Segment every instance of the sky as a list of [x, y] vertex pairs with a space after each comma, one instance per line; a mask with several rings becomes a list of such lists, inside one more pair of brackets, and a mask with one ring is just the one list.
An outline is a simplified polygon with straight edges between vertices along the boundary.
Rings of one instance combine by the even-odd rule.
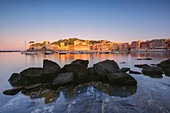
[[170, 38], [170, 0], [0, 0], [0, 50], [20, 50], [25, 48], [25, 40], [27, 43], [27, 47], [29, 46], [28, 42], [33, 40], [36, 42], [42, 42], [46, 40], [52, 42], [56, 41], [60, 39], [71, 38], [78, 38], [88, 40], [107, 40], [117, 42], [130, 42], [137, 40], [149, 40], [157, 38]]

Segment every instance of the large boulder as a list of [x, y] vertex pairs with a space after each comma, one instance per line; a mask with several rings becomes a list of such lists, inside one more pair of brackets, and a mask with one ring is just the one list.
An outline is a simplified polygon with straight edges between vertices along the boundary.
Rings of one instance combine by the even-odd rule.
[[107, 60], [103, 61], [93, 65], [93, 68], [95, 72], [100, 78], [100, 80], [108, 80], [111, 84], [120, 85], [136, 85], [136, 83], [137, 83], [135, 79], [128, 74], [127, 74], [119, 69], [119, 68], [116, 62], [112, 60]]
[[42, 83], [49, 82], [49, 79], [44, 79], [44, 77], [42, 75], [42, 68], [30, 68], [26, 69], [21, 72], [20, 71], [21, 76], [25, 78], [25, 79], [29, 85], [37, 83]]
[[164, 70], [160, 67], [146, 67], [142, 69], [142, 73], [145, 75], [162, 75], [163, 71]]
[[88, 76], [88, 71], [86, 67], [79, 64], [67, 64], [69, 65], [65, 65], [61, 70], [61, 73], [73, 72], [75, 74], [75, 78], [74, 76], [75, 79], [76, 84], [77, 83], [86, 82], [90, 79]]
[[22, 77], [29, 78], [38, 78], [42, 77], [42, 68], [37, 68], [34, 67], [26, 69], [21, 72], [20, 73]]
[[108, 79], [111, 84], [118, 85], [136, 85], [137, 83], [137, 82], [133, 77], [126, 73], [121, 72], [119, 73], [108, 73], [107, 76]]
[[43, 60], [43, 64], [42, 75], [44, 78], [48, 80], [48, 79], [51, 80], [55, 78], [60, 72], [60, 68], [61, 69], [59, 65], [56, 63], [52, 61], [45, 59], [47, 60]]
[[157, 64], [158, 66], [163, 68], [164, 69], [170, 69], [170, 59], [166, 59], [168, 60], [165, 60], [161, 62], [159, 63], [161, 64]]
[[13, 73], [9, 79], [8, 78], [9, 83], [13, 86], [21, 86], [29, 84], [28, 83], [28, 82], [25, 78], [20, 75], [22, 74], [17, 73]]
[[89, 61], [87, 60], [76, 59], [76, 60], [71, 63], [72, 64], [78, 64], [86, 67], [87, 69]]
[[68, 72], [66, 73], [62, 73], [57, 76], [53, 81], [52, 85], [61, 86], [59, 85], [64, 85], [70, 83], [74, 81], [74, 73], [72, 72]]
[[19, 93], [23, 88], [24, 87], [17, 87], [3, 91], [3, 94], [8, 95], [15, 95]]
[[103, 61], [93, 65], [94, 72], [102, 79], [106, 79], [106, 75], [109, 73], [113, 73], [120, 72], [120, 70], [118, 70], [119, 68], [118, 64], [113, 60], [106, 60], [104, 61]]

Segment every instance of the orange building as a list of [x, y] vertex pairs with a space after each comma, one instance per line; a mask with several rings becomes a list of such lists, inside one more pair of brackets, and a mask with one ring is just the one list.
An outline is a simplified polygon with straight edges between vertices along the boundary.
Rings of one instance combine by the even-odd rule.
[[79, 45], [75, 45], [74, 48], [75, 51], [89, 51], [90, 50], [90, 46], [86, 45], [88, 46]]

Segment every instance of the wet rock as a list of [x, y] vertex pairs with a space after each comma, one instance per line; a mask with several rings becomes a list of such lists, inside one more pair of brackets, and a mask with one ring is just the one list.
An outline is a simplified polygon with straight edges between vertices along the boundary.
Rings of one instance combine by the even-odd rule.
[[166, 76], [170, 76], [170, 69], [165, 69], [165, 74]]
[[170, 59], [168, 59], [163, 61], [159, 64], [157, 64], [158, 66], [163, 68], [164, 69], [170, 69]]
[[115, 61], [113, 60], [106, 60], [104, 61], [103, 61], [93, 65], [94, 72], [102, 79], [106, 79], [106, 75], [109, 73], [107, 72], [112, 73], [120, 72], [120, 71], [119, 69], [118, 71], [119, 67]]
[[140, 59], [136, 59], [139, 60], [152, 60], [152, 58], [138, 58]]
[[128, 72], [130, 69], [131, 68], [124, 67], [119, 70], [123, 72]]
[[32, 85], [28, 86], [25, 86], [23, 90], [22, 89], [22, 93], [24, 93], [30, 91], [35, 91], [41, 88], [42, 84], [43, 83], [39, 83], [37, 84]]
[[38, 78], [42, 77], [42, 68], [29, 68], [27, 69], [26, 69], [21, 72], [20, 73], [22, 77], [31, 78]]
[[90, 61], [86, 60], [77, 59], [70, 64], [77, 64], [85, 66], [87, 69], [89, 62]]
[[94, 69], [91, 67], [89, 68], [88, 69], [88, 74], [91, 75], [95, 75]]
[[149, 65], [145, 64], [136, 64], [133, 66], [140, 68], [151, 67]]
[[43, 63], [42, 76], [47, 80], [51, 80], [55, 78], [55, 76], [56, 78], [59, 73], [61, 68], [60, 67], [58, 64], [52, 61], [46, 59], [46, 60], [43, 61]]
[[137, 83], [135, 79], [128, 74], [127, 74], [124, 72], [120, 71], [120, 70], [116, 62], [112, 60], [106, 60], [101, 62], [100, 62], [96, 64], [94, 64], [93, 68], [95, 72], [100, 78], [101, 82], [103, 80], [108, 80], [111, 84], [120, 85], [136, 85], [136, 83]]
[[70, 83], [74, 81], [74, 73], [73, 72], [70, 72], [66, 73], [62, 73], [57, 76], [53, 81], [52, 85], [58, 85], [56, 86], [64, 85]]
[[10, 80], [8, 80], [11, 85], [14, 86], [20, 86], [28, 84], [28, 83], [25, 78], [24, 78], [18, 73], [13, 73], [9, 79]]
[[110, 84], [119, 85], [136, 85], [137, 83], [137, 82], [133, 77], [126, 73], [120, 72], [122, 73], [109, 73], [108, 72], [107, 77], [109, 81], [110, 82], [112, 83]]
[[61, 73], [73, 72], [74, 74], [74, 76], [75, 82], [79, 83], [88, 81], [90, 78], [88, 76], [88, 70], [85, 66], [78, 64], [67, 64], [69, 65], [65, 65], [61, 70]]
[[3, 91], [3, 94], [8, 95], [15, 95], [19, 93], [23, 88], [24, 87], [16, 87], [12, 89], [10, 89]]
[[132, 74], [141, 74], [141, 72], [129, 70], [129, 73]]
[[146, 67], [142, 69], [142, 73], [146, 75], [162, 75], [163, 71], [164, 70], [160, 67]]

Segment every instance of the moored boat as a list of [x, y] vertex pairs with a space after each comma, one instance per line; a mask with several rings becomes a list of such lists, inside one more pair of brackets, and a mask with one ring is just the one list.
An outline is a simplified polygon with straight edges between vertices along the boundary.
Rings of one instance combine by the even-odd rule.
[[58, 53], [60, 54], [59, 55], [63, 54], [67, 54], [69, 52], [62, 51]]
[[37, 55], [37, 52], [33, 51], [28, 51], [24, 54], [29, 55]]

